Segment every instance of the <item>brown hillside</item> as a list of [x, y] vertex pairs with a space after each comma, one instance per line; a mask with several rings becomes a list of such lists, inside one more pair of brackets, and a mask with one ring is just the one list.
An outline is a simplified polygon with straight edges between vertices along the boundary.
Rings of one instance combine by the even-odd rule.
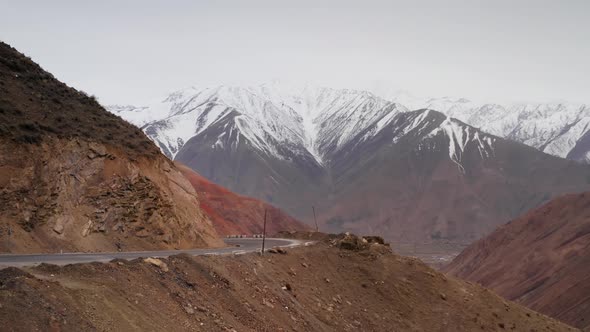
[[93, 98], [66, 86], [29, 59], [4, 43], [0, 43], [0, 252], [12, 252], [125, 250], [207, 246], [221, 244], [210, 222], [198, 209], [196, 193], [172, 163], [166, 159], [140, 130], [104, 110]]
[[224, 188], [209, 181], [191, 169], [181, 164], [176, 163], [177, 167], [190, 182], [200, 197], [199, 203], [201, 208], [211, 219], [215, 228], [220, 235], [255, 234], [261, 234], [263, 231], [263, 224], [265, 209], [267, 212], [267, 234], [275, 234], [281, 231], [300, 231], [309, 229], [308, 226], [286, 214], [281, 210], [271, 205], [259, 200], [250, 197], [238, 195]]
[[93, 331], [97, 330], [138, 331], [439, 331], [569, 331], [576, 330], [550, 318], [503, 299], [482, 287], [447, 277], [416, 260], [391, 254], [378, 254], [373, 251], [352, 252], [321, 244], [291, 250], [285, 255], [202, 256], [198, 257], [178, 256], [160, 260], [167, 265], [160, 268], [142, 260], [64, 266], [41, 266], [23, 271], [13, 268], [0, 271], [0, 324], [16, 331], [46, 330], [50, 328], [56, 331]]
[[501, 227], [490, 235], [474, 243], [464, 251], [445, 269], [450, 274], [471, 281], [479, 283], [494, 290], [505, 297], [580, 328], [590, 328], [590, 193], [583, 193], [562, 196]]

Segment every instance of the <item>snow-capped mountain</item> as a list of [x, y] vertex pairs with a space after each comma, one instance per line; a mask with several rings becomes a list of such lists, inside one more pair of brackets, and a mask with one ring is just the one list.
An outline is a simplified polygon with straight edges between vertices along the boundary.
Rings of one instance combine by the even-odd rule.
[[190, 88], [177, 91], [159, 101], [141, 107], [125, 106], [108, 106], [110, 111], [141, 127], [169, 157], [174, 158], [186, 141], [232, 112], [240, 114], [233, 125], [247, 140], [261, 151], [283, 157], [273, 142], [291, 149], [298, 154], [310, 154], [319, 164], [323, 162], [341, 146], [357, 133], [372, 125], [374, 120], [386, 115], [384, 121], [400, 112], [421, 109], [433, 109], [491, 134], [523, 143], [555, 156], [589, 162], [590, 158], [590, 145], [580, 139], [590, 130], [590, 107], [582, 104], [564, 103], [518, 103], [506, 105], [477, 103], [463, 98], [419, 98], [403, 92], [389, 93], [385, 99], [363, 91], [305, 87], [286, 89], [277, 83], [250, 87], [234, 87], [222, 86], [202, 89]]
[[[468, 100], [447, 98], [427, 100], [404, 97], [407, 107], [390, 98], [390, 102], [369, 92], [323, 88], [285, 89], [275, 83], [253, 87], [188, 88], [171, 94], [162, 100], [141, 108], [125, 107], [109, 109], [136, 124], [170, 157], [187, 165], [209, 179], [236, 192], [269, 201], [304, 221], [312, 221], [311, 206], [315, 206], [322, 229], [335, 232], [348, 230], [363, 233], [380, 233], [393, 240], [406, 241], [425, 241], [440, 239], [468, 243], [492, 230], [498, 225], [557, 194], [590, 189], [590, 166], [557, 158], [515, 141], [525, 142], [543, 151], [562, 151], [573, 139], [575, 155], [584, 156], [590, 143], [590, 135], [584, 135], [584, 107], [578, 113], [573, 106], [506, 107], [495, 105], [476, 105]], [[490, 133], [479, 128], [489, 128]]]
[[261, 151], [279, 158], [288, 158], [280, 151], [286, 146], [295, 153], [302, 155], [309, 154], [319, 163], [323, 162], [324, 157], [333, 152], [375, 120], [383, 115], [407, 111], [402, 105], [390, 103], [370, 93], [361, 91], [306, 87], [295, 91], [287, 91], [279, 88], [275, 85], [262, 85], [248, 88], [223, 86], [203, 89], [189, 88], [172, 93], [161, 102], [157, 102], [147, 107], [114, 106], [106, 107], [112, 112], [141, 127], [169, 157], [174, 158], [183, 146], [190, 138], [199, 134], [212, 125], [231, 115], [235, 115], [235, 119], [220, 136], [217, 145], [222, 144], [224, 135], [230, 136], [233, 130], [239, 131], [249, 143]]
[[426, 108], [439, 111], [450, 117], [458, 119], [491, 134], [520, 142], [538, 149], [546, 153], [564, 158], [568, 158], [585, 162], [590, 162], [590, 146], [585, 146], [586, 150], [583, 154], [571, 154], [572, 150], [581, 143], [581, 138], [590, 130], [590, 105], [563, 102], [545, 103], [514, 103], [505, 105], [497, 104], [476, 103], [464, 98], [418, 98], [405, 93], [388, 95], [388, 99], [402, 104], [410, 109], [419, 109]]

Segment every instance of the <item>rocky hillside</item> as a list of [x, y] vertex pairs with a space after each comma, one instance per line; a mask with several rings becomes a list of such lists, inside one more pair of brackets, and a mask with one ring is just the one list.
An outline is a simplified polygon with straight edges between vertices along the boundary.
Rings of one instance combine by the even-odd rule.
[[95, 99], [60, 82], [29, 59], [6, 44], [0, 44], [0, 251], [9, 252], [124, 250], [167, 248], [184, 248], [222, 244], [210, 222], [198, 207], [198, 198], [191, 185], [168, 159], [164, 157], [142, 131], [103, 109]]
[[445, 269], [449, 274], [467, 280], [479, 283], [494, 290], [504, 297], [583, 329], [590, 327], [590, 193], [582, 193], [562, 196], [504, 225], [488, 236], [474, 243], [463, 252]]
[[51, 330], [62, 331], [93, 331], [100, 330], [145, 331], [437, 331], [571, 331], [575, 329], [514, 303], [507, 301], [479, 286], [448, 277], [429, 268], [417, 260], [390, 254], [383, 245], [373, 244], [366, 250], [336, 241], [336, 245], [355, 250], [347, 250], [325, 244], [293, 249], [286, 254], [223, 256], [176, 256], [171, 258], [113, 262], [102, 264], [69, 265], [64, 267], [45, 265], [24, 270], [9, 268], [0, 271], [0, 324], [15, 331]]
[[190, 182], [199, 196], [199, 201], [201, 209], [207, 214], [212, 221], [215, 228], [220, 235], [234, 235], [243, 234], [247, 235], [258, 234], [262, 234], [265, 210], [267, 214], [267, 234], [272, 235], [282, 231], [304, 231], [310, 227], [293, 218], [274, 206], [253, 198], [239, 195], [209, 181], [189, 168], [176, 162], [177, 167]]

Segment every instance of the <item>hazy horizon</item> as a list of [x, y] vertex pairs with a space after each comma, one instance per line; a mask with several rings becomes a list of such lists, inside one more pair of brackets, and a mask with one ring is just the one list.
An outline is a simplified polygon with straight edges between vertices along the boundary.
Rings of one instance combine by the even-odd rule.
[[142, 105], [171, 91], [190, 86], [255, 85], [276, 80], [332, 87], [367, 90], [382, 95], [389, 91], [403, 90], [417, 96], [451, 96], [489, 102], [568, 100], [574, 102], [589, 102], [590, 88], [586, 81], [590, 74], [590, 23], [585, 17], [590, 5], [583, 1], [497, 1], [492, 3], [475, 1], [418, 1], [411, 4], [379, 1], [331, 1], [313, 2], [251, 1], [247, 4], [236, 1], [167, 2], [141, 1], [86, 3], [62, 0], [49, 2], [21, 1], [17, 3], [3, 1], [4, 18], [0, 23], [0, 38], [27, 55], [67, 84], [97, 96], [103, 104], [127, 104]]

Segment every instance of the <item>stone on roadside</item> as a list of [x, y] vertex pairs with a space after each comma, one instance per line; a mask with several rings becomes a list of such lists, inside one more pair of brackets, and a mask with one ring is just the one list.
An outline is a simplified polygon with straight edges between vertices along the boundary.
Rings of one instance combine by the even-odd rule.
[[151, 264], [158, 267], [164, 272], [168, 272], [169, 270], [167, 264], [159, 259], [150, 257], [145, 259], [144, 258], [144, 262]]

